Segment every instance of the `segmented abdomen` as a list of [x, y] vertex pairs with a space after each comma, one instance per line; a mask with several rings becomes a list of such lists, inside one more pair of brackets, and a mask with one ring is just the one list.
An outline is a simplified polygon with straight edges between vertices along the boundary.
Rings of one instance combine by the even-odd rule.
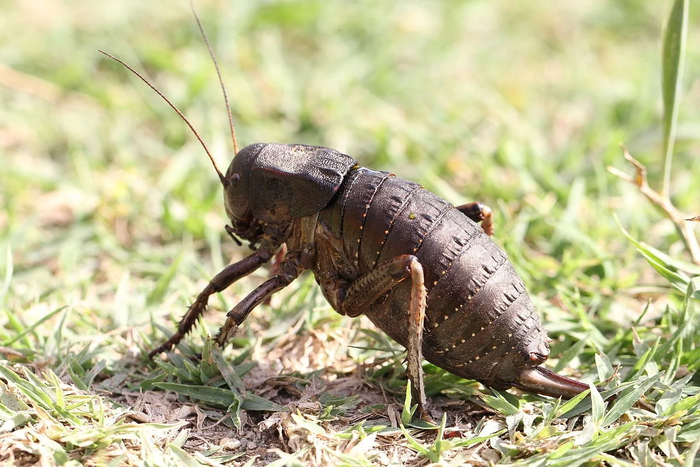
[[[333, 230], [342, 237], [345, 257], [355, 268], [359, 277], [383, 262], [402, 254], [414, 254], [423, 266], [428, 294], [423, 340], [423, 351], [426, 359], [455, 374], [488, 382], [496, 387], [505, 374], [513, 371], [513, 365], [522, 366], [532, 351], [546, 352], [545, 334], [521, 280], [517, 275], [504, 252], [472, 221], [446, 201], [414, 183], [386, 173], [362, 168], [350, 173], [334, 205], [336, 224]], [[410, 281], [406, 280], [364, 312], [374, 323], [402, 345], [406, 346]]]

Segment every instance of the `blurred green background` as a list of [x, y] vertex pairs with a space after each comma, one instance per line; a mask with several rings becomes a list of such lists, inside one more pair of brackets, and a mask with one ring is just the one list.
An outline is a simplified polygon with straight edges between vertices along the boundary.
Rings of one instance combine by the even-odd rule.
[[[662, 171], [661, 34], [671, 2], [626, 0], [558, 2], [466, 1], [199, 1], [194, 2], [220, 62], [241, 146], [257, 142], [298, 142], [332, 147], [355, 157], [362, 164], [420, 182], [456, 205], [478, 199], [494, 208], [497, 243], [504, 246], [535, 302], [553, 341], [550, 367], [586, 381], [605, 379], [621, 364], [623, 377], [652, 384], [660, 371], [670, 368], [664, 384], [700, 368], [694, 307], [680, 305], [682, 297], [652, 269], [619, 230], [614, 215], [632, 235], [682, 260], [688, 257], [674, 226], [630, 185], [607, 172], [607, 165], [632, 173], [619, 148], [621, 142], [648, 167], [651, 185], [659, 189]], [[144, 352], [160, 342], [208, 280], [224, 265], [249, 253], [227, 239], [220, 183], [198, 143], [171, 109], [123, 67], [98, 53], [98, 48], [123, 58], [157, 86], [191, 119], [224, 169], [233, 156], [219, 83], [187, 2], [0, 0], [0, 350], [8, 359], [51, 370], [81, 389], [107, 390], [108, 397], [131, 406], [127, 394], [152, 389], [154, 381], [166, 380], [200, 390], [218, 370], [211, 362], [194, 365], [179, 355], [147, 364]], [[297, 385], [316, 388], [362, 373], [363, 392], [403, 397], [402, 355], [381, 350], [392, 345], [367, 322], [340, 317], [329, 308], [308, 275], [251, 314], [228, 350], [236, 365], [254, 362], [274, 376], [295, 371]], [[698, 451], [683, 444], [697, 438], [697, 412], [697, 399], [686, 378], [675, 390], [653, 392], [656, 412], [632, 408], [634, 422], [595, 438], [632, 406], [637, 397], [603, 415], [602, 402], [574, 433], [586, 459], [617, 450], [627, 459], [647, 459], [651, 426], [658, 426], [656, 443], [691, 459]], [[700, 10], [692, 6], [672, 181], [672, 201], [690, 215], [699, 215], [700, 133]], [[522, 451], [502, 452], [502, 460], [551, 455], [567, 466], [571, 427], [555, 419], [550, 405], [541, 403], [545, 429], [525, 425], [510, 441], [528, 437]], [[521, 409], [495, 396], [472, 397], [478, 388], [426, 364], [428, 394], [475, 400], [501, 422]], [[268, 274], [262, 269], [213, 299], [207, 323], [213, 333], [229, 309]], [[86, 413], [82, 422], [63, 415], [57, 416], [53, 433], [81, 432], [105, 414]], [[248, 424], [251, 453], [276, 458], [258, 436], [262, 428]], [[98, 432], [89, 442], [111, 448], [122, 441], [120, 432]], [[205, 331], [200, 328], [179, 347], [184, 356], [198, 352]], [[53, 459], [90, 454], [62, 438]], [[24, 414], [19, 423], [30, 431], [41, 413]], [[450, 423], [462, 421], [464, 404], [453, 405]], [[335, 449], [346, 444], [337, 436], [326, 439]], [[32, 379], [27, 394], [44, 394]], [[20, 379], [18, 365], [2, 377]], [[118, 431], [123, 414], [110, 419]], [[8, 437], [3, 449], [18, 449]], [[135, 447], [133, 466], [143, 460]], [[318, 420], [307, 406], [306, 420]], [[189, 432], [177, 436], [181, 447]]]
[[[240, 146], [256, 142], [300, 142], [332, 147], [356, 157], [362, 164], [417, 181], [456, 204], [478, 199], [492, 206], [496, 214], [496, 241], [504, 245], [540, 308], [549, 331], [564, 332], [563, 347], [591, 332], [581, 317], [589, 316], [604, 333], [636, 318], [650, 297], [658, 313], [668, 300], [655, 276], [617, 229], [613, 215], [638, 238], [681, 257], [684, 251], [672, 224], [650, 207], [634, 188], [605, 171], [609, 164], [630, 172], [617, 145], [622, 142], [649, 168], [651, 184], [659, 185], [661, 170], [660, 36], [670, 2], [345, 1], [249, 2], [199, 1], [194, 3], [215, 48], [228, 89]], [[178, 317], [205, 282], [225, 263], [246, 253], [225, 239], [221, 189], [203, 151], [180, 119], [161, 100], [121, 66], [96, 52], [101, 47], [139, 69], [186, 114], [209, 144], [222, 168], [232, 159], [224, 106], [214, 70], [186, 2], [99, 1], [0, 1], [0, 266], [4, 279], [0, 303], [8, 314], [3, 339], [13, 338], [13, 319], [30, 324], [66, 306], [71, 313], [63, 338], [55, 336], [55, 320], [25, 343], [46, 358], [59, 358], [65, 335], [70, 343], [104, 343], [107, 349], [142, 344], [150, 317]], [[698, 215], [700, 79], [700, 13], [692, 10], [672, 194], [679, 208]], [[222, 308], [252, 286], [242, 282], [223, 302]]]

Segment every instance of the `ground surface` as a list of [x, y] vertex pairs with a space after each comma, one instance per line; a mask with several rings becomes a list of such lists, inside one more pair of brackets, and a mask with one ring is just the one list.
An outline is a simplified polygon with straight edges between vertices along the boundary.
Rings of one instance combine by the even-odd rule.
[[[143, 72], [189, 116], [224, 168], [232, 157], [224, 108], [214, 71], [186, 2], [167, 6], [129, 0], [101, 2], [44, 0], [4, 4], [0, 23], [0, 345], [4, 360], [0, 369], [0, 459], [20, 465], [367, 465], [490, 464], [550, 465], [691, 465], [698, 462], [700, 341], [692, 267], [685, 247], [674, 227], [631, 185], [606, 171], [608, 165], [632, 174], [618, 143], [648, 166], [651, 186], [659, 187], [662, 172], [660, 36], [670, 2], [367, 2], [303, 1], [275, 2], [195, 2], [222, 66], [240, 142], [299, 142], [329, 146], [352, 155], [365, 165], [414, 180], [458, 205], [478, 198], [495, 209], [496, 241], [504, 247], [526, 285], [553, 341], [549, 367], [584, 381], [621, 389], [617, 401], [603, 403], [597, 393], [578, 404], [513, 393], [496, 393], [425, 364], [431, 415], [446, 426], [441, 430], [421, 428], [404, 407], [403, 351], [365, 320], [340, 317], [328, 307], [311, 277], [305, 276], [255, 311], [222, 354], [203, 342], [222, 322], [224, 313], [269, 274], [261, 270], [214, 298], [205, 322], [172, 354], [149, 362], [145, 354], [168, 335], [195, 296], [224, 265], [248, 253], [228, 240], [219, 184], [201, 148], [176, 115], [145, 86], [96, 50], [112, 52]], [[700, 15], [692, 10], [672, 181], [673, 202], [682, 210], [698, 216], [700, 82]], [[632, 236], [671, 255], [656, 257], [658, 274], [622, 233], [614, 217]]]

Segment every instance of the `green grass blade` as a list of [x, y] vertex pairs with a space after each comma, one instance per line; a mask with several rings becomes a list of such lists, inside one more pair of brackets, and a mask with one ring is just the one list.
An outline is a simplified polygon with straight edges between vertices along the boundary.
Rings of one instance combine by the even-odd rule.
[[664, 144], [664, 168], [662, 193], [666, 196], [670, 196], [670, 181], [677, 122], [678, 110], [680, 98], [688, 24], [689, 6], [689, 0], [675, 0], [667, 21], [664, 34], [662, 53], [662, 89], [664, 108], [663, 128]]
[[167, 272], [160, 277], [155, 287], [148, 296], [145, 303], [150, 306], [151, 305], [162, 302], [163, 298], [164, 298], [169, 286], [176, 274], [183, 259], [183, 253], [181, 252], [176, 258], [168, 269]]
[[590, 384], [591, 408], [591, 415], [593, 420], [597, 426], [600, 426], [604, 418], [605, 407], [605, 403], [603, 399], [597, 389], [593, 384]]
[[[624, 437], [636, 428], [634, 422], [630, 422], [605, 432], [598, 437], [586, 444], [576, 449], [568, 449], [565, 453], [554, 460], [545, 464], [546, 466], [568, 467], [582, 464], [607, 451], [610, 451], [624, 444]], [[555, 451], [552, 455], [560, 454]]]
[[412, 401], [411, 388], [411, 383], [410, 378], [407, 382], [405, 392], [405, 396], [403, 408], [401, 415], [401, 421], [403, 425], [409, 425], [417, 409], [417, 405], [411, 405]]
[[606, 426], [609, 425], [617, 420], [639, 400], [641, 396], [655, 384], [659, 380], [663, 373], [659, 373], [641, 381], [636, 381], [634, 387], [627, 392], [624, 392], [615, 402], [602, 421], [602, 426]]
[[248, 410], [258, 411], [281, 412], [289, 412], [289, 410], [285, 407], [268, 400], [262, 397], [249, 393], [242, 397], [243, 401], [242, 400], [241, 408]]
[[467, 447], [484, 442], [492, 438], [500, 436], [507, 432], [507, 429], [503, 429], [493, 433], [482, 435], [467, 439], [458, 441], [454, 443], [453, 447]]
[[175, 392], [179, 394], [188, 396], [194, 399], [213, 404], [217, 406], [225, 408], [229, 406], [236, 400], [232, 392], [227, 389], [205, 386], [199, 386], [174, 383], [156, 383], [152, 386], [168, 391]]
[[499, 392], [494, 390], [494, 396], [488, 395], [483, 395], [482, 398], [487, 405], [493, 409], [507, 416], [512, 415], [519, 413], [520, 409], [512, 404]]
[[614, 218], [618, 227], [625, 237], [633, 243], [643, 254], [650, 264], [655, 265], [659, 265], [673, 273], [681, 275], [681, 277], [689, 277], [685, 273], [695, 276], [700, 274], [700, 266], [692, 263], [674, 258], [654, 247], [633, 237], [621, 224], [618, 217], [615, 214]]
[[169, 444], [169, 448], [176, 458], [181, 466], [188, 467], [204, 467], [212, 464], [204, 464], [200, 462], [194, 457], [179, 447], [174, 444]]
[[241, 413], [243, 400], [241, 396], [236, 391], [232, 391], [235, 400], [227, 409], [232, 422], [236, 428], [240, 429], [242, 425]]
[[24, 379], [11, 369], [3, 365], [0, 365], [0, 373], [7, 381], [12, 383], [29, 399], [41, 407], [48, 410], [52, 408], [53, 402], [43, 389], [39, 388], [39, 389], [28, 381]]
[[[590, 390], [589, 391], [585, 391], [579, 394], [578, 395], [562, 404], [556, 412], [556, 417], [562, 417], [567, 418], [566, 414], [572, 411], [588, 397]], [[586, 411], [590, 409], [591, 405], [590, 399], [589, 398], [582, 411]], [[577, 412], [577, 414], [581, 412]]]
[[219, 348], [212, 348], [211, 352], [216, 363], [221, 373], [231, 390], [236, 390], [243, 394], [245, 393], [245, 385], [239, 376], [236, 372], [234, 367], [223, 357]]
[[614, 374], [614, 370], [611, 362], [607, 355], [603, 353], [596, 353], [595, 356], [596, 368], [598, 373], [598, 377], [599, 381], [605, 381]]
[[439, 459], [433, 451], [427, 448], [420, 443], [412, 436], [402, 423], [399, 427], [404, 436], [414, 450], [434, 463], [439, 461]]
[[696, 465], [695, 462], [697, 459], [697, 454], [700, 447], [700, 437], [685, 451], [684, 456], [685, 461], [684, 463], [684, 467], [693, 467]]
[[240, 398], [242, 398], [241, 408], [248, 410], [261, 411], [284, 412], [289, 411], [287, 408], [256, 395], [250, 394], [241, 396], [228, 389], [219, 388], [207, 386], [199, 386], [174, 383], [156, 383], [152, 385], [161, 389], [171, 391], [222, 407], [228, 408]]
[[[48, 313], [30, 326], [17, 335], [12, 339], [4, 343], [5, 346], [10, 346], [19, 340], [31, 333], [39, 326], [57, 314], [61, 312], [67, 308], [67, 306], [62, 306]], [[12, 316], [8, 309], [8, 318], [12, 318], [15, 323], [18, 323], [13, 314]]]

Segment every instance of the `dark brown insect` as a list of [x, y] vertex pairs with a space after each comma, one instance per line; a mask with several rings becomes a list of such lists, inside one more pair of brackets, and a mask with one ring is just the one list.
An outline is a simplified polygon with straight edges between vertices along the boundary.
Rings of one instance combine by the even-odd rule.
[[255, 307], [292, 282], [305, 270], [311, 270], [331, 306], [340, 314], [355, 317], [365, 314], [373, 323], [408, 350], [407, 368], [415, 399], [422, 408], [425, 403], [421, 363], [423, 358], [448, 371], [498, 389], [513, 387], [526, 391], [569, 398], [589, 388], [586, 384], [556, 374], [542, 367], [549, 354], [548, 340], [524, 286], [504, 252], [489, 237], [492, 230], [490, 210], [478, 202], [456, 207], [415, 183], [388, 173], [361, 167], [352, 157], [328, 148], [294, 144], [253, 144], [238, 151], [232, 122], [231, 130], [236, 154], [225, 175], [219, 171], [201, 139], [181, 113], [162, 94], [141, 78], [172, 106], [188, 124], [209, 154], [224, 188], [224, 205], [231, 224], [225, 228], [235, 241], [245, 240], [256, 250], [250, 256], [225, 268], [211, 280], [186, 313], [172, 337], [150, 353], [151, 357], [176, 345], [195, 325], [199, 316], [205, 311], [210, 295], [221, 291], [285, 251], [274, 276], [265, 281], [228, 312], [227, 319], [215, 340], [222, 347]]

